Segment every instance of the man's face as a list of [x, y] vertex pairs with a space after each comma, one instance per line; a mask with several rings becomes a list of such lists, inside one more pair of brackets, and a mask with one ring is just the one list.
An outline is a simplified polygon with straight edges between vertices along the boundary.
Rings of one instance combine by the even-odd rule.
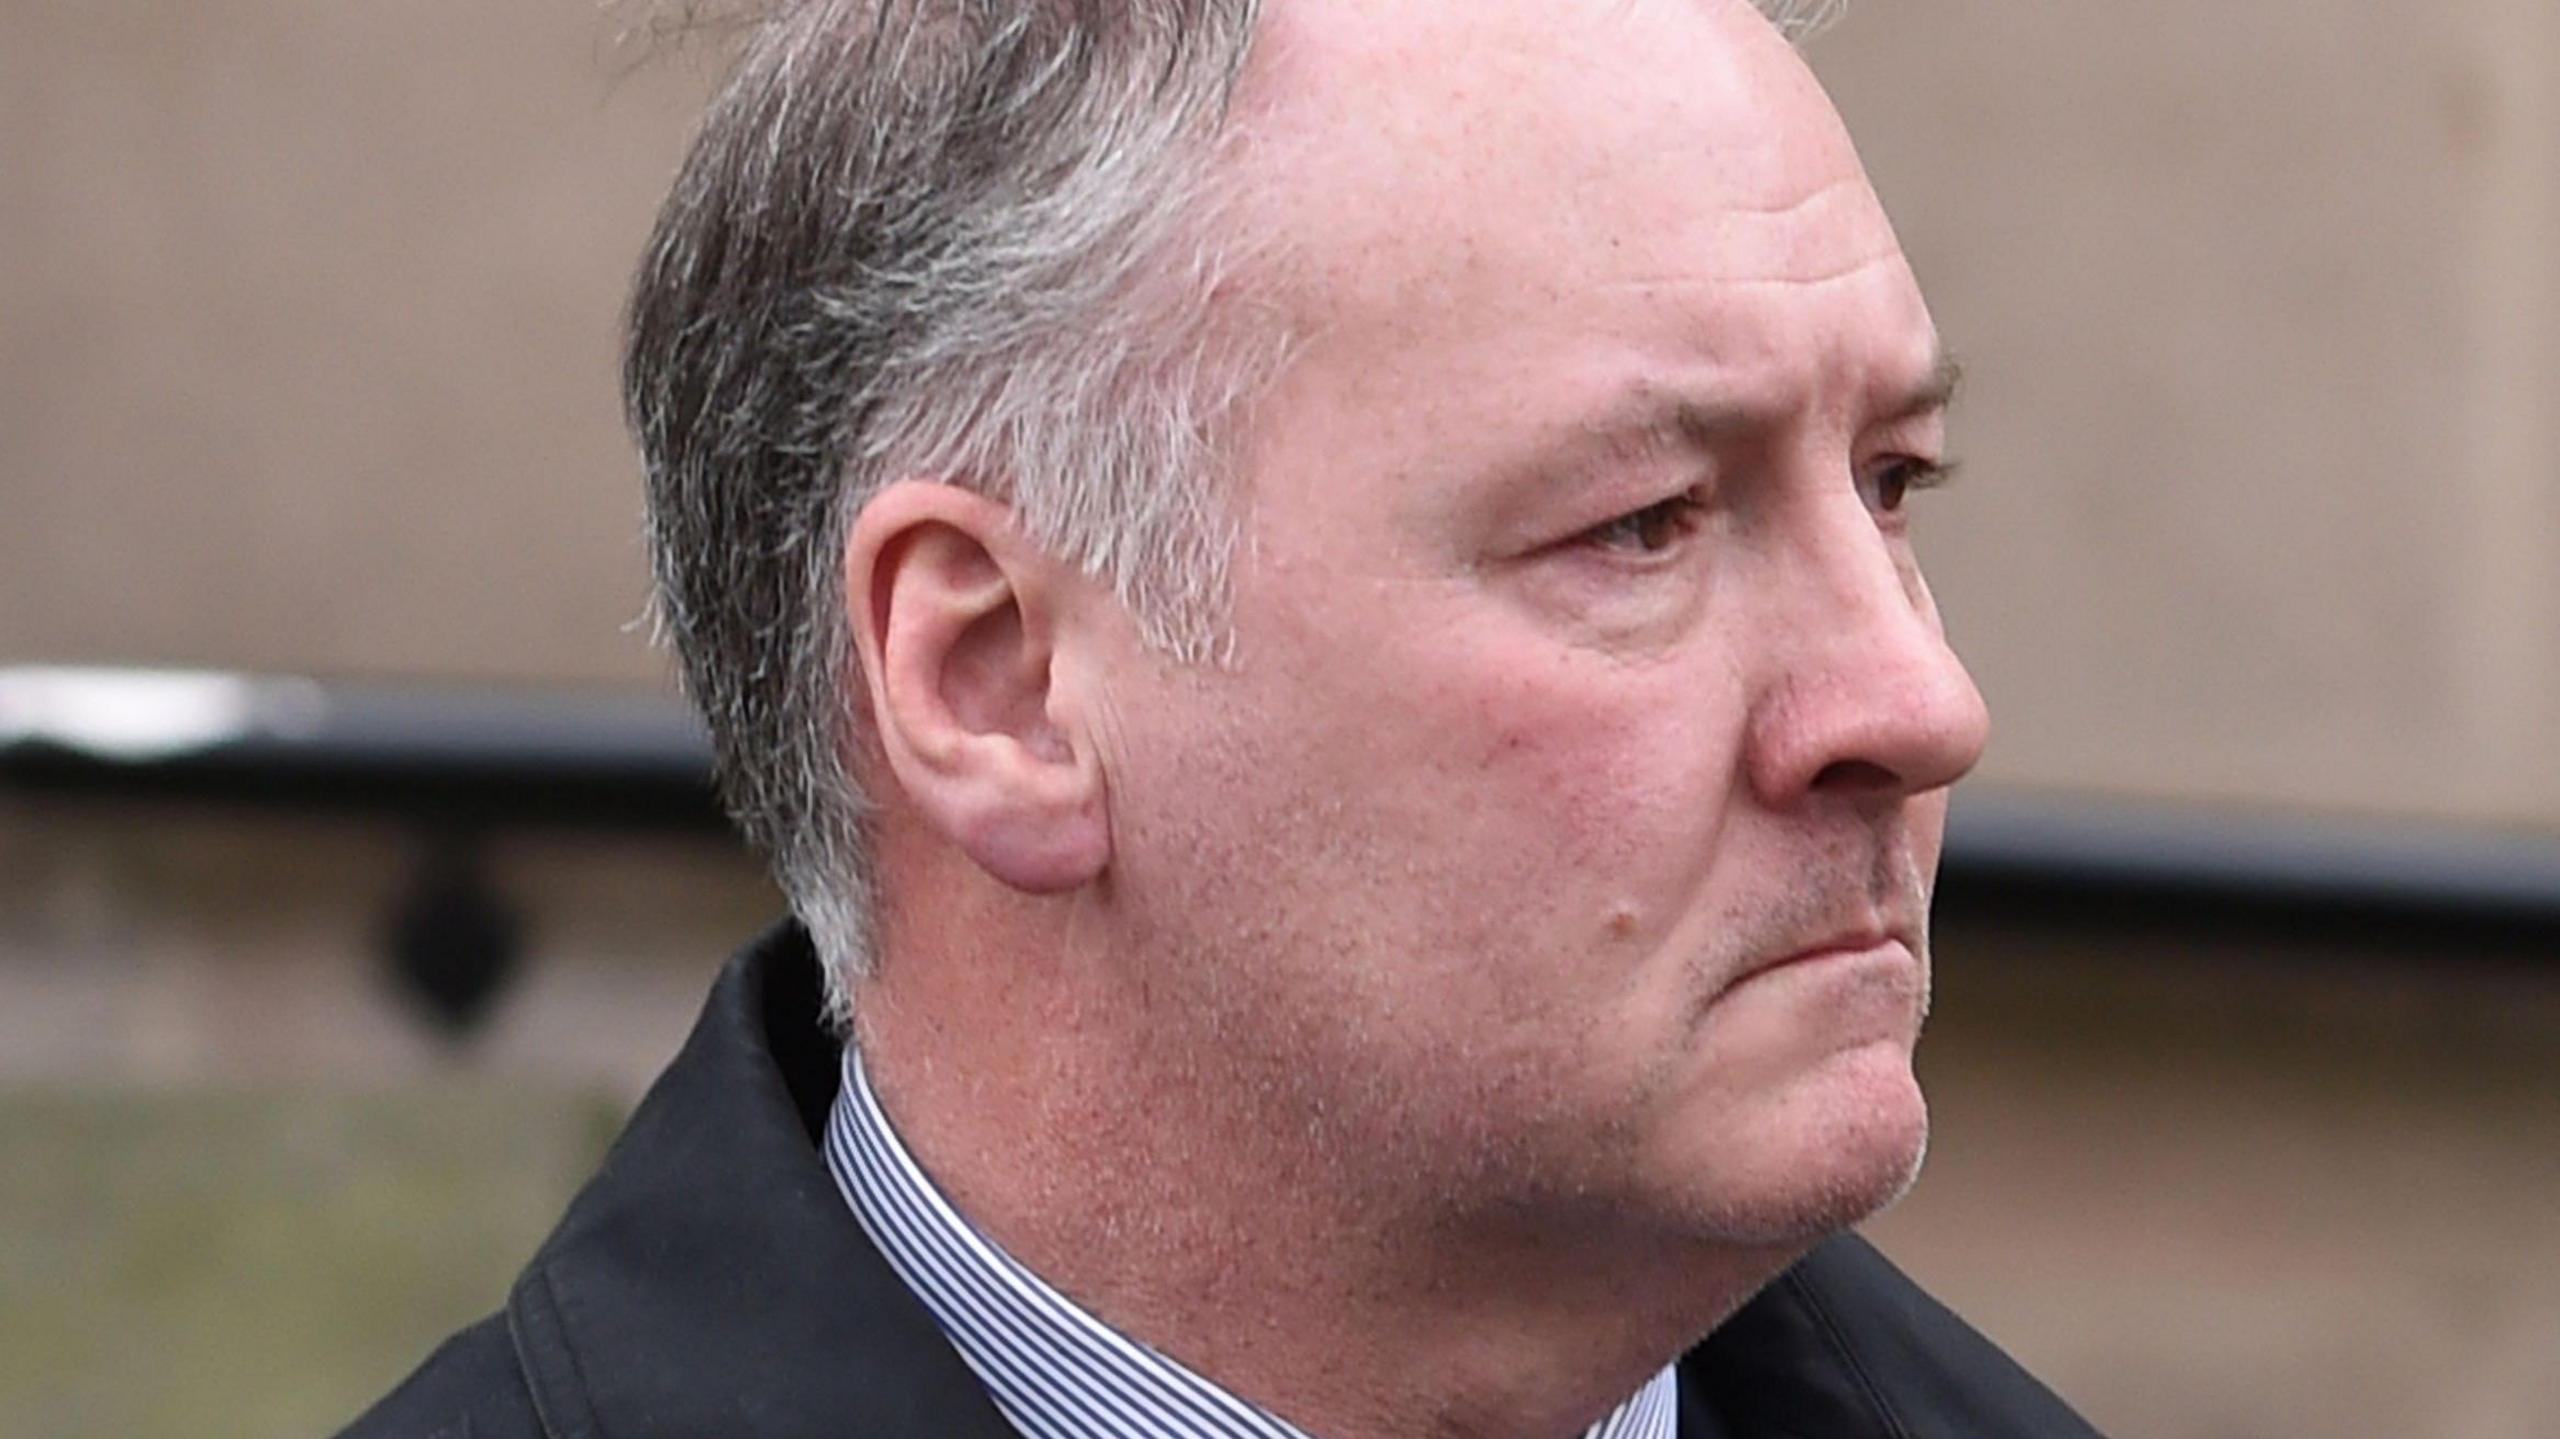
[[1928, 990], [1924, 919], [1949, 784], [1976, 760], [1986, 725], [1979, 697], [1944, 642], [1906, 533], [1906, 487], [1941, 457], [1939, 351], [1921, 296], [1836, 119], [1806, 71], [1740, 0], [1308, 0], [1276, 6], [1247, 91], [1249, 222], [1284, 237], [1277, 297], [1304, 346], [1254, 422], [1228, 671], [1133, 664], [1115, 683], [1108, 737], [1116, 897], [1141, 924], [1147, 991], [1202, 1082], [1233, 1085], [1337, 1184], [1385, 1186], [1493, 1217], [1666, 1226], [1711, 1238], [1782, 1242], [1848, 1223], [1894, 1196], [1916, 1167], [1927, 1120], [1909, 1065]]

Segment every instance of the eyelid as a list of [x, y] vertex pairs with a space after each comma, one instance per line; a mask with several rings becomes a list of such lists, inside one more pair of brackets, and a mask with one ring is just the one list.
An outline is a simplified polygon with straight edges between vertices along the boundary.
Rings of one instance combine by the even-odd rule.
[[1678, 527], [1675, 542], [1693, 535], [1708, 504], [1704, 486], [1694, 486], [1618, 512], [1568, 535], [1562, 543], [1565, 548], [1590, 548], [1635, 559], [1648, 559], [1669, 552], [1675, 545], [1666, 545], [1658, 551], [1605, 543], [1603, 536], [1619, 527], [1641, 522], [1657, 514]]
[[[1875, 509], [1880, 516], [1899, 517], [1905, 513], [1910, 494], [1942, 488], [1953, 480], [1959, 466], [1953, 459], [1933, 459], [1923, 455], [1902, 452], [1881, 455], [1858, 474], [1857, 486], [1863, 501]], [[1888, 476], [1897, 477], [1897, 492], [1888, 504], [1880, 491]]]

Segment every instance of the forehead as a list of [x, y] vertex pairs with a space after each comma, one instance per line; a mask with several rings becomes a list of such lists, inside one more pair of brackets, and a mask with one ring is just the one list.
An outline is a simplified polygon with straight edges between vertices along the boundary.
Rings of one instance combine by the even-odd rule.
[[[1374, 130], [1383, 141], [1558, 153], [1597, 133], [1644, 134], [1660, 143], [1679, 144], [1702, 122], [1728, 140], [1776, 140], [1793, 146], [1792, 160], [1832, 163], [1818, 151], [1847, 148], [1826, 99], [1792, 47], [1744, 0], [1288, 0], [1271, 0], [1242, 86], [1246, 103], [1270, 129], [1335, 136]], [[1553, 122], [1567, 114], [1578, 122], [1563, 132]]]
[[[1631, 295], [1687, 311], [1701, 337], [1730, 351], [1769, 343], [1767, 319], [1794, 292], [1864, 275], [1883, 281], [1897, 326], [1927, 330], [1897, 246], [1835, 112], [1791, 47], [1743, 0], [1275, 0], [1238, 108], [1247, 221], [1275, 239], [1285, 303], [1310, 335], [1424, 342], [1438, 319], [1482, 329], [1497, 320], [1552, 321], [1557, 300], [1602, 302]], [[1912, 339], [1910, 364], [1926, 369], [1926, 334]]]

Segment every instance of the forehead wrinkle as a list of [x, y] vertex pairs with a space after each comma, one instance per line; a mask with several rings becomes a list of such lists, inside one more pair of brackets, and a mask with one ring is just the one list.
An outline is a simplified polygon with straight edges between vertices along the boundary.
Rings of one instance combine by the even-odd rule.
[[1901, 265], [1903, 256], [1889, 238], [1884, 247], [1813, 275], [1709, 275], [1664, 273], [1616, 277], [1599, 281], [1590, 286], [1595, 293], [1606, 294], [1633, 291], [1668, 291], [1684, 289], [1816, 288], [1846, 282], [1881, 268]]
[[1792, 198], [1755, 204], [1746, 198], [1735, 199], [1725, 207], [1735, 217], [1759, 219], [1783, 219], [1813, 207], [1844, 191], [1850, 192], [1847, 198], [1854, 203], [1867, 198], [1868, 183], [1864, 174], [1853, 169], [1835, 174]]
[[1637, 273], [1593, 278], [1595, 291], [1618, 292], [1649, 287], [1664, 290], [1701, 287], [1820, 286], [1858, 278], [1871, 272], [1900, 270], [1906, 263], [1896, 235], [1864, 173], [1851, 158], [1849, 166], [1788, 199], [1759, 203], [1719, 182], [1718, 231], [1692, 243], [1710, 245], [1725, 272], [1712, 265], [1685, 265], [1683, 251], [1661, 253], [1655, 266]]

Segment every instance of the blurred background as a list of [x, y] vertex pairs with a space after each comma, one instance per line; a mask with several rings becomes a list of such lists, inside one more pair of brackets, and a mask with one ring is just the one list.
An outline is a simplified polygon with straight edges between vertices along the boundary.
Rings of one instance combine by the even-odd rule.
[[[635, 15], [586, 3], [0, 0], [0, 809], [0, 1432], [34, 1435], [326, 1432], [404, 1374], [447, 1329], [489, 1310], [684, 1030], [718, 961], [779, 909], [759, 873], [707, 816], [694, 739], [642, 631], [637, 479], [614, 402], [616, 306], [650, 216], [718, 65], [714, 45], [655, 54], [622, 38]], [[1959, 801], [1938, 926], [1939, 1005], [1921, 1059], [1938, 1119], [1928, 1176], [1872, 1233], [1900, 1261], [2119, 1435], [2410, 1434], [2499, 1439], [2560, 1434], [2560, 78], [2560, 12], [2546, 0], [2329, 0], [2284, 6], [1927, 0], [1863, 6], [1813, 46], [1970, 378], [1956, 433], [1966, 473], [1920, 520], [1935, 588], [1998, 716], [1992, 755]], [[150, 667], [138, 682], [59, 667]]]

